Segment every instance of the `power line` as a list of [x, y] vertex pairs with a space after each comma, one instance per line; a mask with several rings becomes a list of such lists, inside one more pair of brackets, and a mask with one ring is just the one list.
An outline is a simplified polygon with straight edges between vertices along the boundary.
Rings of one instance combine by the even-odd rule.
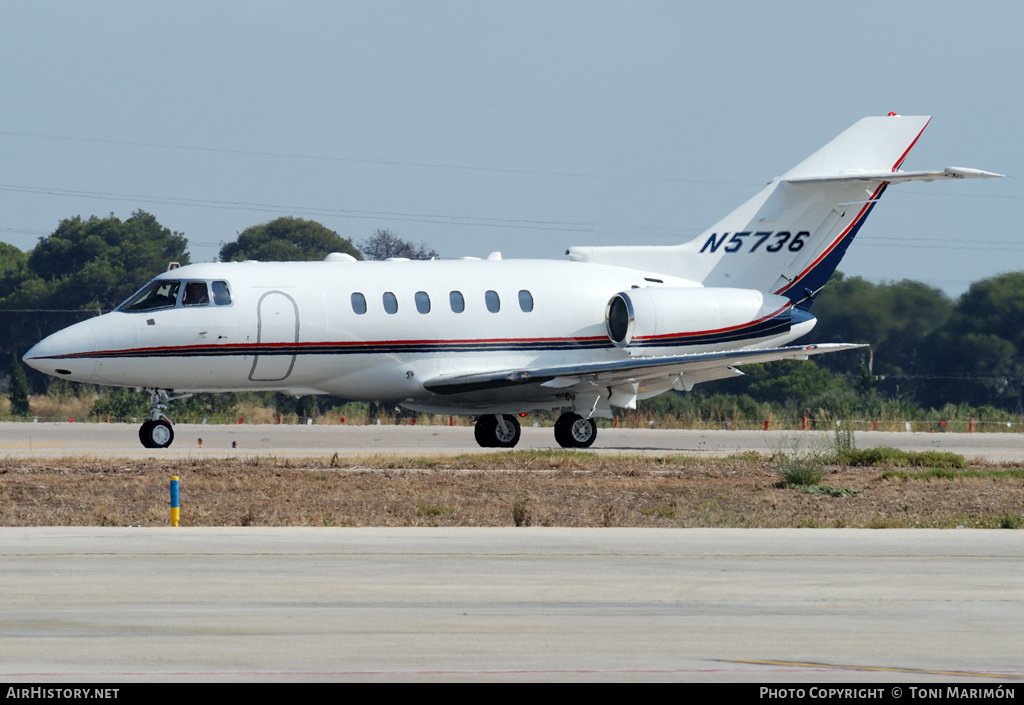
[[51, 234], [47, 231], [39, 230], [18, 228], [0, 227], [0, 232], [4, 232], [22, 234], [46, 235]]
[[427, 168], [538, 176], [551, 176], [592, 179], [680, 183], [695, 183], [729, 185], [759, 185], [754, 182], [714, 181], [669, 177], [639, 176], [628, 176], [552, 170], [530, 169], [519, 169], [460, 164], [372, 159], [322, 155], [182, 145], [149, 142], [66, 136], [10, 131], [0, 131], [0, 135], [124, 146], [171, 150], [291, 159], [421, 168]]
[[1010, 243], [991, 240], [983, 241], [977, 240], [966, 243], [962, 240], [921, 238], [879, 237], [865, 236], [857, 239], [858, 242], [863, 241], [875, 247], [895, 247], [921, 249], [934, 249], [984, 251], [1024, 252], [1024, 243]]
[[[213, 147], [60, 135], [54, 135], [17, 131], [0, 130], [0, 135], [28, 138], [138, 147], [188, 152], [217, 153], [234, 155], [390, 166], [442, 169], [505, 174], [514, 174], [606, 180], [696, 184], [732, 186], [763, 186], [763, 182], [697, 179], [690, 178], [607, 174], [537, 169], [521, 169], [463, 164], [360, 158], [331, 155], [281, 152]], [[917, 190], [904, 190], [901, 192], [913, 195], [1023, 199], [1024, 196], [999, 194], [979, 194]]]
[[588, 223], [569, 221], [554, 221], [523, 219], [507, 219], [439, 214], [427, 214], [385, 211], [371, 211], [235, 201], [228, 201], [133, 194], [113, 193], [8, 184], [0, 184], [0, 190], [21, 193], [102, 200], [127, 201], [202, 208], [277, 213], [284, 212], [321, 217], [325, 216], [354, 219], [372, 219], [387, 218], [391, 220], [460, 226], [504, 228], [577, 232], [592, 232], [592, 227]]

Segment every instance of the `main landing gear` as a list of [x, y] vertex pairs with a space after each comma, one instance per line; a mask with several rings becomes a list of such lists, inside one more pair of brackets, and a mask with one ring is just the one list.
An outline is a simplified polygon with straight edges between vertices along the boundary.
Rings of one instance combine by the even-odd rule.
[[481, 447], [490, 448], [513, 448], [518, 442], [521, 435], [521, 427], [515, 416], [509, 415], [493, 415], [489, 414], [478, 418], [475, 425], [475, 437], [477, 442]]
[[[478, 417], [474, 432], [477, 443], [483, 448], [514, 448], [521, 437], [521, 429], [517, 418], [511, 414], [499, 415], [489, 414]], [[555, 439], [562, 448], [588, 448], [593, 444], [597, 434], [597, 426], [593, 419], [587, 419], [573, 412], [568, 412], [561, 415], [556, 422], [554, 429]]]
[[174, 397], [170, 397], [170, 390], [158, 389], [145, 389], [146, 393], [150, 395], [150, 404], [149, 419], [142, 424], [139, 431], [139, 437], [143, 446], [147, 448], [165, 448], [170, 446], [174, 438], [174, 432], [170, 420], [165, 414], [167, 404], [171, 401], [192, 396], [188, 393]]
[[564, 448], [586, 448], [591, 446], [596, 438], [597, 432], [596, 422], [592, 419], [587, 419], [573, 412], [568, 412], [561, 415], [555, 423], [554, 432], [556, 441]]

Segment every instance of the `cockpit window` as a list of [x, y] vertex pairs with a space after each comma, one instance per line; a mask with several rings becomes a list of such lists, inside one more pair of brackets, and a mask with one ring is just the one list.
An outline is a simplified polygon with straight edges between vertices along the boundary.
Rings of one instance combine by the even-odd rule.
[[175, 306], [181, 282], [176, 280], [162, 280], [155, 280], [141, 290], [133, 297], [120, 306], [118, 310], [131, 312], [146, 311], [164, 308], [170, 308]]
[[231, 304], [231, 297], [228, 284], [226, 281], [212, 281], [212, 287], [215, 305], [222, 306]]
[[210, 295], [212, 290], [212, 303], [217, 306], [231, 306], [232, 300], [228, 282], [222, 280], [210, 282], [206, 281], [187, 280], [183, 282], [178, 280], [155, 279], [115, 309], [122, 312], [140, 312], [177, 307], [207, 306], [211, 303]]
[[190, 281], [186, 284], [182, 300], [182, 306], [203, 306], [209, 304], [209, 299], [208, 290], [206, 282], [198, 281]]

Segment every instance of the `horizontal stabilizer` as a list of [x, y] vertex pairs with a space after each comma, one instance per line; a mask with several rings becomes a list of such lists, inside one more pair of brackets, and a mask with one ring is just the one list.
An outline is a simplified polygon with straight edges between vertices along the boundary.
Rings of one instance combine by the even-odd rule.
[[800, 176], [783, 179], [786, 183], [804, 183], [853, 182], [857, 181], [866, 182], [881, 182], [898, 183], [914, 181], [922, 181], [927, 182], [939, 180], [985, 178], [1003, 178], [1003, 174], [962, 167], [948, 167], [941, 171], [861, 171], [819, 176]]

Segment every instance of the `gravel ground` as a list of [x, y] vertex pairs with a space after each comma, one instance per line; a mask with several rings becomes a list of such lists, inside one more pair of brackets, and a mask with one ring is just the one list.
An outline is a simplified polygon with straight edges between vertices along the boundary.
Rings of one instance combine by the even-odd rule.
[[223, 458], [162, 461], [127, 458], [0, 459], [0, 525], [9, 526], [161, 526], [169, 524], [169, 479], [178, 475], [181, 485], [181, 524], [195, 526], [500, 526], [525, 525], [580, 527], [931, 527], [1024, 528], [1024, 468], [973, 464], [969, 469], [936, 473], [923, 468], [821, 466], [823, 476], [816, 487], [779, 487], [782, 469], [777, 461], [753, 453], [724, 459], [677, 456], [603, 455], [565, 451], [518, 452], [460, 456], [371, 456], [359, 458]]

